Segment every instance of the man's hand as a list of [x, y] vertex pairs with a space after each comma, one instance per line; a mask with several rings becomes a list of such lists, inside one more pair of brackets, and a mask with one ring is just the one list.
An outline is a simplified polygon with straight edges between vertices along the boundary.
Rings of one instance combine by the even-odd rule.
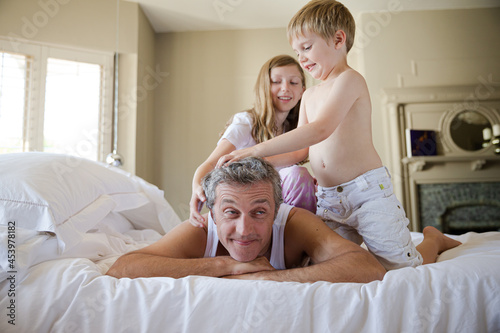
[[230, 275], [224, 276], [224, 278], [235, 279], [256, 279], [252, 277], [252, 273], [255, 273], [263, 271], [271, 271], [276, 269], [270, 264], [269, 260], [265, 257], [258, 257], [252, 261], [248, 262], [239, 262], [231, 258], [231, 259], [235, 261], [233, 265], [232, 274]]

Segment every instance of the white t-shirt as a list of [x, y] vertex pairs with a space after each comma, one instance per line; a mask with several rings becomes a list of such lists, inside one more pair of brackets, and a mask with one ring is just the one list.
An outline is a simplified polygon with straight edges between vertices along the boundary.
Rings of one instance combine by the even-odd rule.
[[226, 139], [232, 144], [236, 147], [236, 150], [247, 148], [256, 145], [256, 143], [252, 136], [252, 119], [251, 115], [247, 112], [240, 112], [234, 115], [232, 123], [228, 126], [218, 143], [223, 139]]

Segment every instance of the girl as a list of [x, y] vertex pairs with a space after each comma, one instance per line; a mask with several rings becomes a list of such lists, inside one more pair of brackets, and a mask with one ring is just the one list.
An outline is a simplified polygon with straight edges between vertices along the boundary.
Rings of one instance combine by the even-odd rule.
[[[219, 158], [233, 151], [249, 147], [273, 138], [297, 127], [298, 115], [302, 95], [305, 90], [305, 78], [303, 70], [295, 59], [287, 55], [280, 55], [270, 59], [262, 66], [254, 88], [255, 96], [254, 108], [235, 114], [227, 124], [216, 147], [210, 155], [197, 169], [194, 175], [192, 185], [192, 195], [190, 203], [190, 221], [193, 225], [201, 227], [204, 220], [200, 212], [201, 207], [206, 198], [201, 185], [202, 178], [215, 167]], [[315, 182], [313, 178], [305, 167], [293, 165], [279, 170], [282, 179], [283, 195], [284, 202], [290, 205], [307, 209], [314, 213], [316, 212]], [[274, 158], [270, 157], [266, 159], [272, 163]]]

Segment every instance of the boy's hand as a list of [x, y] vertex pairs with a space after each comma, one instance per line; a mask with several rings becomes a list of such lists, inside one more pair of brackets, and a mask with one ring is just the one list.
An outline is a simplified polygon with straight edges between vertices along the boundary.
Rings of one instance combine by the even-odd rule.
[[237, 161], [247, 157], [256, 156], [253, 152], [252, 148], [248, 148], [244, 149], [236, 150], [229, 154], [222, 156], [218, 161], [216, 167], [219, 168]]

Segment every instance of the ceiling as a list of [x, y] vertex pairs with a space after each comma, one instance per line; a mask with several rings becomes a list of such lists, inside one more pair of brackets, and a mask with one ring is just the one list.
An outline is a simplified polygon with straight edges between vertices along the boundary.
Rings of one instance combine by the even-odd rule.
[[[286, 27], [291, 17], [309, 0], [127, 0], [139, 3], [157, 33], [169, 32], [215, 30], [274, 28]], [[355, 18], [361, 13], [365, 12], [390, 10], [395, 11], [458, 9], [500, 7], [500, 0], [343, 0], [342, 2], [349, 8]]]

